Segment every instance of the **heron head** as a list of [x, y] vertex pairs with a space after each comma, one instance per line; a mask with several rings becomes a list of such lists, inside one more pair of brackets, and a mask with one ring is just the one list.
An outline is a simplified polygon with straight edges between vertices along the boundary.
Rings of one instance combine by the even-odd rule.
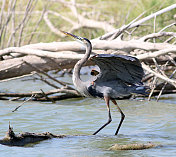
[[75, 35], [64, 31], [60, 31], [63, 33], [68, 36], [69, 36], [78, 41], [82, 43], [83, 44], [91, 44], [90, 41], [86, 38], [78, 36]]

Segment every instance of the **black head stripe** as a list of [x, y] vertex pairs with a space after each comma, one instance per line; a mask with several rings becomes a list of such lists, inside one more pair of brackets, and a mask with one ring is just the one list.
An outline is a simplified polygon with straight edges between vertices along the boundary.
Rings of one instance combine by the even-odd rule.
[[90, 44], [92, 43], [86, 38], [82, 38], [85, 40]]

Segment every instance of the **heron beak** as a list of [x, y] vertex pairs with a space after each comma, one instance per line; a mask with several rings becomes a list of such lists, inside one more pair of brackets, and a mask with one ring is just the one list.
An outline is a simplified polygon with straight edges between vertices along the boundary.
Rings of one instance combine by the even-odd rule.
[[78, 40], [83, 42], [84, 39], [83, 38], [70, 33], [63, 31], [59, 30], [66, 35]]

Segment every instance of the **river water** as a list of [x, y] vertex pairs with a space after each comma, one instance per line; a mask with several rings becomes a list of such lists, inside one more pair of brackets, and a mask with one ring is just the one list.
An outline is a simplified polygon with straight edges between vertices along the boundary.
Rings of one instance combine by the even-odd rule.
[[[28, 145], [25, 147], [12, 147], [0, 145], [0, 157], [69, 157], [119, 157], [123, 156], [132, 157], [147, 157], [176, 156], [176, 95], [165, 95], [158, 103], [154, 100], [149, 101], [145, 100], [121, 100], [117, 101], [126, 116], [118, 136], [114, 136], [117, 127], [120, 119], [120, 114], [112, 103], [111, 106], [112, 117], [113, 121], [98, 134], [94, 136], [91, 134], [107, 121], [107, 111], [106, 106], [103, 100], [99, 99], [86, 98], [82, 99], [71, 99], [55, 102], [57, 103], [43, 102], [33, 102], [29, 101], [22, 105], [16, 112], [11, 112], [22, 102], [16, 101], [0, 101], [0, 137], [2, 139], [8, 129], [9, 120], [16, 133], [25, 132], [33, 132], [37, 133], [46, 132], [50, 132], [54, 134], [65, 134], [70, 136], [60, 139], [52, 139], [40, 142], [36, 144]], [[37, 90], [43, 89], [45, 91], [51, 88], [39, 81], [21, 81], [20, 79], [12, 81], [0, 83], [1, 87], [0, 91], [10, 91], [19, 92]], [[155, 144], [162, 145], [155, 148], [140, 150], [112, 151], [107, 149], [114, 144], [148, 143], [149, 141]], [[69, 81], [72, 79], [68, 77], [64, 80]], [[75, 135], [81, 135], [79, 136], [73, 136]]]

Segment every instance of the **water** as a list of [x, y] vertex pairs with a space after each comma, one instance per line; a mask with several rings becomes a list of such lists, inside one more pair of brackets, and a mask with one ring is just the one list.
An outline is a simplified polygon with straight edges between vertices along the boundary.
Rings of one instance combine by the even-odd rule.
[[[120, 119], [120, 115], [113, 103], [111, 106], [112, 117], [113, 121], [96, 136], [90, 135], [106, 122], [107, 118], [107, 111], [106, 106], [103, 100], [87, 98], [83, 99], [72, 99], [61, 101], [55, 103], [43, 102], [27, 102], [19, 108], [17, 112], [11, 112], [22, 102], [0, 101], [0, 137], [2, 138], [8, 129], [8, 123], [10, 121], [16, 133], [25, 132], [33, 132], [37, 133], [46, 132], [50, 132], [56, 134], [65, 134], [71, 136], [61, 139], [52, 139], [44, 141], [24, 147], [12, 147], [0, 145], [0, 156], [5, 157], [32, 157], [65, 157], [69, 156], [74, 157], [119, 157], [123, 156], [132, 157], [141, 157], [176, 156], [176, 95], [166, 95], [158, 103], [153, 100], [149, 102], [148, 101], [134, 100], [121, 100], [117, 102], [127, 117], [125, 119], [118, 136], [114, 136], [118, 124]], [[48, 87], [42, 83], [29, 81], [27, 85], [25, 81], [21, 83], [20, 79], [4, 83], [1, 83], [1, 91], [12, 91], [12, 85], [13, 87], [13, 91], [29, 91], [33, 89], [38, 90], [42, 87], [45, 91]], [[163, 145], [155, 148], [143, 150], [113, 151], [107, 149], [114, 144], [147, 143], [150, 142], [161, 145]], [[66, 78], [68, 81], [70, 78]], [[73, 136], [75, 135], [81, 135], [79, 136]]]

